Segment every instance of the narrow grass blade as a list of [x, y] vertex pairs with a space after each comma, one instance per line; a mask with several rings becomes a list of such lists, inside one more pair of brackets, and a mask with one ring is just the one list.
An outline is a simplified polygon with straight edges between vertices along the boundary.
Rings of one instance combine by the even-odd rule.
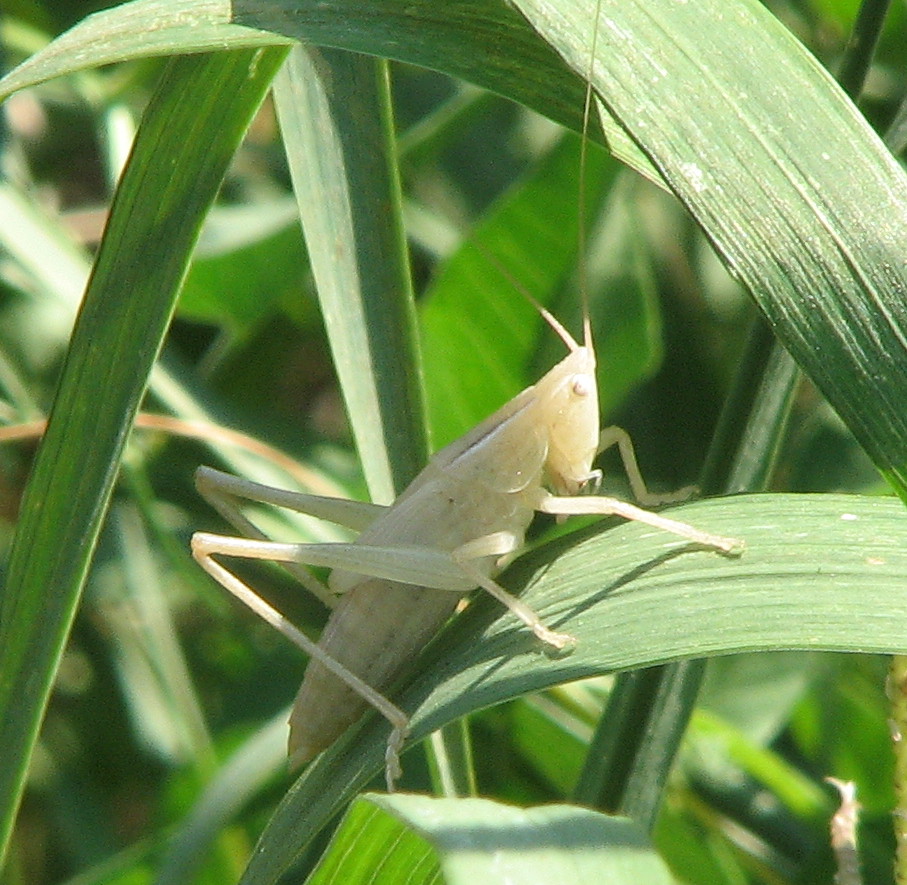
[[389, 504], [422, 467], [428, 454], [413, 298], [402, 224], [400, 186], [397, 177], [387, 69], [384, 62], [336, 50], [295, 47], [274, 93], [322, 311], [358, 449], [374, 501]]
[[205, 213], [213, 200], [226, 167], [285, 52], [274, 50], [177, 59], [167, 68], [147, 112], [113, 206], [108, 227], [75, 328], [51, 416], [23, 502], [0, 608], [0, 741], [5, 750], [0, 773], [0, 846], [6, 846], [25, 779], [28, 761], [113, 484], [126, 436], [144, 391]]

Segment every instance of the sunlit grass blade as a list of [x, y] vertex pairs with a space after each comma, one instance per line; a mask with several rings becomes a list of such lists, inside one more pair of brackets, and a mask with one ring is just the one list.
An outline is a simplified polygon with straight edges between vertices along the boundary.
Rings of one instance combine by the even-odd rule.
[[[479, 599], [426, 653], [416, 667], [419, 677], [398, 699], [403, 709], [413, 711], [412, 741], [472, 711], [562, 682], [617, 670], [651, 666], [673, 660], [749, 650], [822, 649], [890, 653], [907, 647], [903, 625], [907, 612], [902, 576], [907, 565], [907, 519], [898, 500], [828, 495], [761, 495], [707, 500], [670, 511], [693, 524], [747, 539], [747, 549], [734, 560], [689, 545], [639, 524], [624, 524], [608, 530], [593, 529], [542, 548], [521, 559], [505, 576], [507, 587], [527, 589], [521, 595], [554, 629], [570, 631], [579, 640], [571, 655], [548, 658], [525, 629], [488, 599]], [[382, 768], [387, 726], [375, 718], [360, 730], [353, 729], [309, 768], [289, 792], [264, 833], [244, 879], [248, 883], [273, 883], [342, 803]]]
[[318, 885], [341, 881], [349, 883], [397, 883], [403, 878], [412, 883], [434, 883], [442, 881], [451, 885], [479, 885], [504, 881], [518, 885], [549, 885], [553, 882], [607, 882], [611, 885], [668, 885], [674, 879], [634, 822], [571, 806], [549, 805], [525, 809], [481, 799], [453, 801], [422, 796], [369, 794], [360, 798], [350, 809], [319, 866], [307, 882]]

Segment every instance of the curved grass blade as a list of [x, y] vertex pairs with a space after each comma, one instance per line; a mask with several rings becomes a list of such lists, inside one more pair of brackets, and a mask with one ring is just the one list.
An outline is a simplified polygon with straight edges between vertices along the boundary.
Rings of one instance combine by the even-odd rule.
[[578, 73], [588, 71], [592, 42], [590, 13], [600, 8], [593, 86], [610, 114], [636, 142], [705, 231], [733, 274], [745, 283], [784, 345], [834, 406], [877, 466], [907, 500], [907, 307], [902, 295], [907, 287], [907, 176], [834, 81], [761, 4], [747, 0], [685, 3], [660, 2], [516, 0], [519, 7]]
[[272, 0], [264, 3], [251, 0], [135, 0], [90, 16], [11, 72], [0, 84], [0, 100], [11, 92], [86, 67], [151, 56], [285, 44], [296, 41], [345, 49], [440, 70], [521, 101], [577, 131], [582, 128], [584, 81], [572, 73], [547, 43], [538, 36], [509, 4], [492, 0], [467, 0], [457, 3], [455, 16], [448, 7], [429, 0], [339, 0], [301, 4], [292, 0]]
[[[598, 527], [545, 546], [518, 561], [505, 575], [506, 586], [517, 591], [555, 629], [569, 631], [579, 639], [572, 655], [550, 659], [511, 616], [501, 616], [493, 601], [479, 598], [413, 666], [419, 678], [397, 698], [403, 709], [413, 711], [412, 742], [470, 712], [562, 682], [617, 670], [646, 667], [674, 660], [743, 651], [797, 649], [893, 652], [907, 649], [907, 599], [902, 588], [907, 559], [907, 519], [898, 500], [834, 495], [755, 495], [698, 502], [670, 511], [699, 526], [747, 538], [747, 549], [740, 558], [730, 559], [697, 549], [639, 524], [623, 524], [605, 531]], [[382, 768], [387, 730], [385, 721], [375, 718], [352, 730], [307, 769], [275, 812], [255, 851], [243, 882], [261, 884], [275, 882], [337, 809]]]

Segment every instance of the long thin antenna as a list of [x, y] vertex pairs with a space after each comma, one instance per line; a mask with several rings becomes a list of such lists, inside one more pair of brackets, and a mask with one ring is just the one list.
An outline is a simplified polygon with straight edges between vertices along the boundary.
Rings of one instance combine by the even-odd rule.
[[[594, 19], [589, 61], [586, 73], [586, 88], [583, 112], [578, 181], [578, 212], [579, 216], [578, 235], [579, 282], [581, 293], [583, 320], [583, 346], [592, 351], [592, 341], [586, 247], [587, 227], [586, 178], [587, 168], [588, 134], [593, 92], [592, 86], [601, 12], [601, 0], [597, 0]], [[501, 261], [480, 243], [475, 243], [475, 248], [507, 278], [518, 292], [532, 304], [547, 323], [558, 335], [572, 353], [580, 347], [578, 343], [564, 326], [515, 278]]]
[[580, 165], [578, 179], [578, 209], [579, 217], [578, 234], [579, 280], [582, 300], [584, 345], [588, 348], [592, 347], [590, 308], [590, 299], [588, 285], [586, 237], [588, 232], [587, 227], [586, 176], [589, 125], [593, 93], [592, 83], [596, 56], [601, 8], [601, 0], [597, 0], [594, 19], [589, 61], [586, 73], [586, 84], [580, 152]]
[[[510, 283], [537, 311], [564, 343], [571, 352], [575, 352], [580, 346], [569, 332], [551, 312], [532, 295], [529, 291], [492, 252], [479, 242], [474, 242], [473, 245]], [[587, 347], [590, 340], [587, 335], [585, 343]]]

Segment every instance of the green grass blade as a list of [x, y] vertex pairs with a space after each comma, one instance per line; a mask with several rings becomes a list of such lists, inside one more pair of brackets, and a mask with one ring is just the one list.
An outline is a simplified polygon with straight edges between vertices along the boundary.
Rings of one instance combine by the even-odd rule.
[[241, 49], [291, 43], [289, 39], [231, 23], [233, 3], [228, 0], [186, 0], [137, 0], [88, 16], [34, 55], [0, 81], [0, 100], [19, 89], [86, 68], [125, 60], [222, 49]]
[[[594, 85], [609, 111], [646, 153], [676, 195], [700, 223], [732, 272], [745, 283], [783, 343], [836, 409], [868, 453], [903, 496], [907, 497], [907, 312], [903, 296], [907, 283], [907, 176], [831, 78], [764, 7], [754, 2], [713, 0], [688, 4], [601, 0]], [[519, 7], [579, 73], [588, 70], [596, 2], [519, 0]]]
[[0, 743], [4, 748], [4, 764], [0, 770], [0, 846], [8, 839], [40, 720], [75, 609], [116, 473], [126, 436], [146, 385], [205, 213], [213, 200], [226, 167], [285, 52], [280, 50], [180, 59], [169, 66], [146, 113], [141, 132], [119, 188], [104, 239], [75, 328], [51, 416], [23, 502], [0, 609]]
[[264, 3], [247, 0], [137, 0], [91, 15], [0, 81], [0, 99], [15, 90], [87, 67], [142, 57], [284, 43], [290, 38], [311, 44], [332, 46], [437, 69], [526, 103], [542, 113], [578, 131], [582, 128], [584, 84], [510, 5], [492, 0], [469, 0], [457, 4], [456, 15], [433, 0], [335, 0], [301, 7], [295, 0], [274, 0]]
[[[420, 678], [397, 699], [404, 710], [413, 711], [412, 741], [470, 712], [562, 682], [621, 669], [652, 666], [674, 660], [742, 651], [796, 649], [896, 652], [907, 646], [903, 576], [907, 563], [907, 519], [899, 502], [889, 499], [826, 495], [757, 495], [698, 502], [670, 511], [697, 526], [747, 539], [747, 548], [737, 560], [700, 550], [637, 523], [587, 531], [584, 541], [571, 536], [523, 557], [504, 577], [505, 584], [518, 592], [553, 628], [570, 632], [579, 639], [572, 655], [547, 657], [530, 634], [490, 600], [479, 599], [416, 664]], [[244, 883], [274, 883], [336, 809], [382, 767], [388, 725], [374, 718], [360, 730], [353, 729], [302, 775], [276, 812], [253, 855]]]
[[706, 663], [704, 658], [674, 662], [665, 666], [633, 670], [621, 673], [615, 684], [586, 754], [586, 761], [573, 794], [576, 802], [612, 813], [625, 814], [651, 833], [666, 780], [698, 695]]
[[389, 504], [422, 467], [428, 454], [413, 298], [401, 216], [400, 186], [397, 174], [386, 63], [336, 50], [301, 47], [294, 48], [275, 88], [277, 106], [322, 311], [354, 435], [374, 501]]
[[351, 806], [319, 868], [307, 881], [309, 885], [323, 885], [340, 881], [350, 885], [406, 882], [466, 885], [507, 882], [516, 885], [549, 885], [553, 882], [606, 882], [610, 885], [668, 885], [673, 880], [667, 868], [631, 820], [611, 818], [589, 810], [565, 805], [550, 805], [525, 809], [481, 799], [452, 800], [400, 794], [390, 795], [367, 794]]

